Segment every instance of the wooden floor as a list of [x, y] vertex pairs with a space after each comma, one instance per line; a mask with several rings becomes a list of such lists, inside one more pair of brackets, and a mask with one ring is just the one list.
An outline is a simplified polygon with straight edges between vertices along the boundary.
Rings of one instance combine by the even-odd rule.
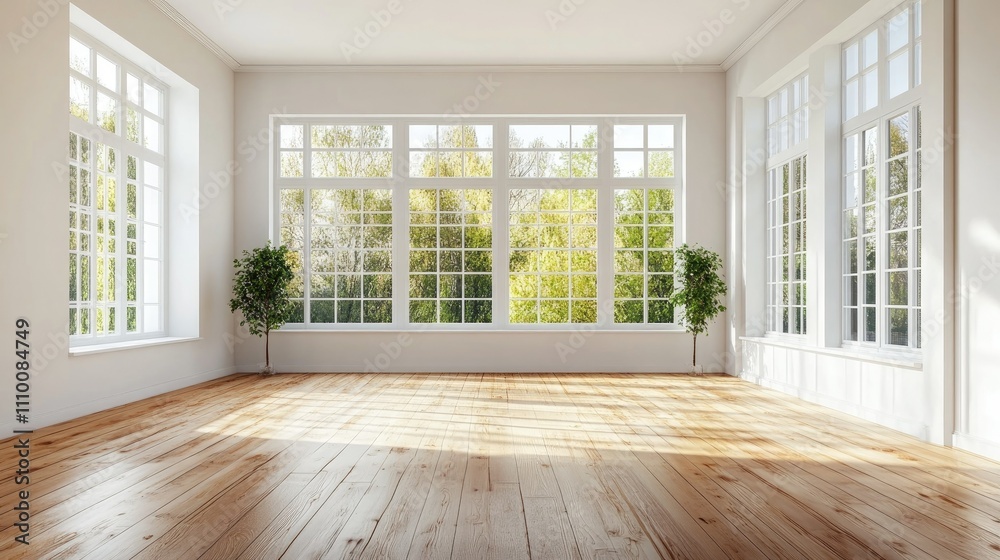
[[730, 378], [640, 375], [327, 375], [233, 376], [38, 431], [31, 439], [30, 546], [15, 543], [12, 440], [2, 442], [0, 558], [94, 559], [355, 558], [555, 559], [670, 558], [714, 559], [933, 558], [1000, 559], [1000, 464], [965, 453], [921, 443], [913, 438]]

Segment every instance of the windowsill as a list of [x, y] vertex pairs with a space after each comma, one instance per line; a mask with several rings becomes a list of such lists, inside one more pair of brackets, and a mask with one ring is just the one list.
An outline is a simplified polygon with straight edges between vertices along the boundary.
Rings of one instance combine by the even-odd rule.
[[102, 353], [135, 349], [156, 346], [195, 341], [201, 340], [201, 337], [162, 337], [156, 338], [136, 340], [103, 344], [88, 345], [73, 347], [69, 349], [69, 356], [81, 356]]
[[426, 329], [412, 328], [346, 329], [329, 329], [293, 327], [272, 331], [272, 334], [281, 333], [354, 334], [423, 334], [427, 333], [440, 334], [565, 334], [581, 333], [596, 334], [623, 334], [627, 333], [636, 334], [642, 333], [671, 334], [690, 334], [682, 328], [647, 328], [643, 329], [629, 328], [616, 328], [610, 329], [592, 328], [588, 325], [581, 325], [581, 328], [558, 328], [548, 329], [526, 328], [519, 329], [471, 328], [459, 329], [430, 328]]
[[917, 355], [901, 353], [894, 355], [883, 352], [877, 352], [858, 349], [818, 347], [795, 341], [777, 337], [740, 337], [742, 341], [768, 345], [826, 355], [854, 359], [871, 363], [898, 367], [915, 370], [922, 370], [923, 364], [922, 359]]

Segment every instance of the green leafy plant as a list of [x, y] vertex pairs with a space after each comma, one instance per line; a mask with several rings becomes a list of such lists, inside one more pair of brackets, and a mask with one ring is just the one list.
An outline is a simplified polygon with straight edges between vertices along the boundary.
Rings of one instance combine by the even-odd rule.
[[294, 277], [291, 261], [292, 254], [286, 246], [272, 247], [269, 241], [268, 246], [248, 251], [243, 251], [243, 258], [234, 260], [235, 273], [233, 288], [233, 297], [230, 302], [230, 308], [232, 312], [240, 311], [243, 316], [241, 326], [245, 325], [251, 334], [265, 338], [265, 366], [261, 373], [273, 373], [269, 355], [269, 335], [271, 331], [279, 328], [287, 322], [293, 310], [293, 304], [290, 300], [290, 284]]
[[727, 289], [725, 282], [720, 273], [723, 266], [722, 258], [716, 253], [702, 247], [692, 247], [685, 244], [676, 250], [677, 267], [680, 287], [670, 298], [675, 307], [681, 308], [681, 323], [693, 336], [693, 345], [692, 366], [697, 367], [697, 338], [699, 334], [707, 333], [709, 323], [720, 313], [726, 311], [726, 307], [722, 304], [722, 298], [726, 295]]

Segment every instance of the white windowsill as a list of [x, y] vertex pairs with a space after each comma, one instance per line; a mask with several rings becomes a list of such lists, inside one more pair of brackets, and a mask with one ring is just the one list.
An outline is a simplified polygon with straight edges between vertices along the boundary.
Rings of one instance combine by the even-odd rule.
[[136, 340], [103, 344], [88, 345], [73, 347], [69, 349], [69, 356], [79, 356], [134, 349], [202, 340], [200, 337], [162, 337], [158, 338]]
[[908, 369], [919, 370], [923, 369], [922, 359], [917, 356], [902, 354], [898, 356], [875, 352], [854, 349], [819, 347], [793, 341], [787, 339], [772, 337], [740, 337], [742, 341], [768, 345], [826, 355], [848, 358], [871, 363], [894, 366]]

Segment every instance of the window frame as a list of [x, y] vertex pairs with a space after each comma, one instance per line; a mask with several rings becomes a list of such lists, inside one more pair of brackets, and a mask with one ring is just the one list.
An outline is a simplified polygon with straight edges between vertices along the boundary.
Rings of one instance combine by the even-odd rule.
[[[122, 296], [114, 299], [117, 333], [112, 335], [98, 335], [92, 329], [90, 334], [70, 334], [70, 348], [77, 348], [162, 338], [169, 332], [169, 259], [169, 196], [170, 86], [76, 25], [71, 23], [68, 36], [91, 49], [91, 69], [95, 77], [86, 76], [67, 64], [68, 76], [84, 83], [90, 87], [91, 121], [96, 114], [98, 92], [110, 96], [117, 102], [116, 117], [118, 125], [116, 132], [112, 133], [92, 122], [86, 122], [69, 113], [69, 133], [91, 141], [92, 158], [96, 158], [96, 144], [107, 145], [118, 152], [118, 167], [115, 173], [118, 205], [114, 213], [118, 229], [115, 236], [116, 252], [115, 286]], [[137, 332], [127, 332], [127, 227], [130, 220], [127, 214], [127, 162], [129, 156], [136, 156], [138, 169], [145, 161], [158, 166], [160, 199], [158, 223], [154, 224], [159, 230], [158, 258], [145, 257], [146, 247], [143, 230], [146, 223], [143, 193], [148, 184], [137, 172], [136, 187], [136, 315]], [[158, 152], [128, 139], [125, 134], [127, 123], [127, 109], [131, 104], [139, 108], [139, 117], [151, 116], [160, 122], [159, 140], [162, 151]], [[160, 115], [153, 114], [141, 104], [133, 104], [128, 98], [126, 87], [128, 73], [157, 88], [160, 94]], [[118, 93], [97, 82], [95, 64], [98, 55], [118, 65]], [[145, 265], [146, 260], [159, 261], [158, 303], [145, 304]], [[89, 275], [92, 297], [88, 303], [78, 299], [68, 305], [67, 309], [90, 308], [95, 314], [91, 319], [91, 325], [96, 319], [96, 309], [100, 306], [96, 301], [96, 269], [92, 261]], [[145, 307], [156, 306], [159, 310], [158, 329], [144, 330]], [[92, 217], [90, 256], [96, 257], [96, 209]], [[81, 213], [77, 203], [70, 206], [71, 210]], [[72, 254], [83, 254], [78, 248]]]
[[[915, 233], [923, 231], [921, 209], [911, 201], [922, 196], [921, 172], [918, 167], [923, 151], [921, 132], [921, 104], [917, 102], [907, 107], [888, 113], [860, 128], [844, 135], [844, 167], [841, 180], [841, 219], [846, 221], [846, 179], [849, 173], [857, 173], [860, 177], [858, 183], [858, 233], [854, 238], [857, 242], [857, 273], [847, 271], [845, 243], [850, 240], [842, 235], [841, 265], [843, 279], [856, 274], [858, 281], [857, 306], [848, 306], [846, 281], [840, 288], [844, 295], [840, 311], [842, 315], [842, 346], [846, 349], [899, 355], [907, 357], [918, 357], [922, 355], [920, 322], [911, 314], [908, 320], [908, 346], [894, 345], [885, 342], [889, 336], [887, 314], [890, 309], [906, 308], [922, 318], [922, 305], [919, 297], [914, 297], [915, 278], [923, 271], [920, 252], [916, 250]], [[910, 127], [909, 149], [906, 153], [908, 176], [907, 228], [888, 230], [889, 199], [901, 196], [889, 194], [889, 163], [903, 156], [890, 156], [889, 130], [890, 122], [904, 115], [908, 115]], [[888, 234], [908, 232], [907, 244], [909, 257], [907, 290], [909, 303], [905, 306], [890, 305], [888, 295], [889, 286], [886, 277], [889, 272], [904, 270], [888, 267]], [[875, 129], [877, 133], [877, 153], [874, 165], [864, 165], [862, 150], [857, 171], [846, 170], [848, 138], [858, 135], [862, 145], [864, 132]], [[869, 235], [875, 238], [875, 305], [864, 304], [863, 275], [863, 239]], [[864, 218], [864, 188], [862, 171], [867, 167], [874, 167], [876, 179], [876, 195], [874, 205], [876, 213], [876, 228], [873, 234], [861, 231]], [[864, 341], [864, 307], [875, 307], [875, 342]], [[849, 325], [847, 309], [858, 309], [858, 340], [847, 339]]]
[[[280, 193], [281, 189], [363, 188], [391, 188], [393, 195], [393, 323], [372, 325], [295, 323], [286, 326], [284, 330], [327, 331], [381, 330], [386, 331], [562, 331], [592, 330], [613, 331], [681, 331], [677, 324], [614, 324], [613, 312], [614, 268], [614, 191], [623, 188], [670, 189], [674, 191], [674, 247], [684, 243], [684, 186], [686, 117], [679, 115], [584, 115], [489, 115], [469, 117], [414, 115], [332, 115], [312, 116], [275, 114], [271, 116], [270, 195], [270, 239], [280, 243]], [[598, 323], [510, 324], [509, 258], [510, 250], [508, 201], [511, 189], [598, 189]], [[493, 322], [488, 324], [409, 323], [409, 191], [420, 189], [450, 189], [491, 189], [493, 193]], [[392, 175], [387, 178], [308, 177], [310, 129], [303, 128], [303, 177], [280, 177], [280, 125], [356, 124], [393, 126]], [[598, 125], [598, 176], [593, 178], [512, 178], [508, 176], [509, 126], [519, 124]], [[409, 177], [409, 125], [432, 125], [493, 125], [493, 177]], [[674, 126], [674, 178], [635, 178], [613, 177], [613, 126], [621, 124], [665, 124]]]

